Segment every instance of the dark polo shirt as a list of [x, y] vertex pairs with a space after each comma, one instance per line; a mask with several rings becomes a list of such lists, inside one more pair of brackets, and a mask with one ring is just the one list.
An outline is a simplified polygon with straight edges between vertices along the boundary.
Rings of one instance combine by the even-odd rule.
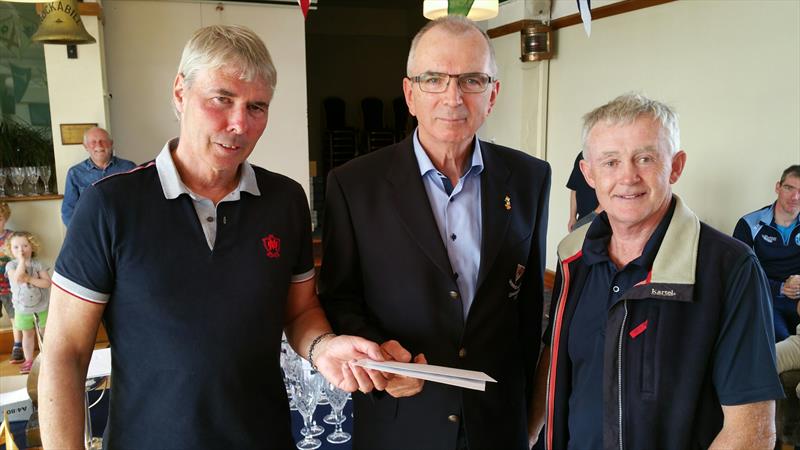
[[[605, 211], [597, 216], [588, 229], [582, 249], [584, 262], [589, 268], [569, 330], [568, 341], [568, 353], [572, 366], [572, 387], [569, 399], [568, 427], [569, 433], [568, 447], [574, 449], [603, 449], [603, 413], [605, 404], [618, 399], [603, 399], [604, 352], [607, 318], [610, 310], [630, 288], [647, 279], [673, 216], [676, 202], [673, 198], [670, 208], [646, 244], [641, 255], [619, 270], [610, 260], [607, 248], [613, 234]], [[754, 301], [735, 308], [725, 308], [720, 322], [726, 324], [726, 336], [740, 336], [740, 339], [720, 339], [713, 355], [714, 367], [743, 367], [740, 355], [762, 355], [764, 336], [748, 332], [752, 327], [751, 320], [759, 315], [748, 309], [759, 307]], [[753, 380], [769, 380], [775, 376], [774, 365], [748, 362], [746, 370], [727, 372], [723, 392], [718, 393], [721, 404], [732, 405], [752, 402]], [[630, 354], [638, 354], [634, 346], [643, 345], [643, 339], [636, 340], [636, 335], [644, 333], [647, 327], [658, 327], [659, 323], [630, 323]], [[652, 301], [646, 299], [632, 301]], [[617, 331], [609, 331], [612, 336]]]
[[155, 162], [132, 172], [110, 177], [85, 190], [55, 266], [54, 284], [86, 301], [106, 304], [103, 319], [111, 342], [113, 385], [104, 447], [116, 449], [164, 448], [197, 449], [293, 449], [287, 400], [279, 365], [279, 350], [289, 283], [314, 275], [307, 199], [300, 185], [285, 177], [254, 166], [259, 195], [243, 191], [238, 199], [217, 204], [216, 241], [210, 249], [189, 194], [166, 198]]
[[603, 447], [602, 421], [603, 415], [603, 400], [601, 383], [604, 364], [603, 359], [607, 316], [609, 310], [629, 288], [646, 278], [660, 246], [673, 214], [675, 204], [674, 199], [668, 211], [646, 244], [641, 255], [619, 270], [610, 259], [607, 248], [613, 234], [605, 211], [596, 217], [590, 226], [583, 245], [583, 258], [589, 269], [569, 331], [568, 346], [572, 367], [572, 389], [569, 401], [569, 447], [576, 449], [594, 449]]

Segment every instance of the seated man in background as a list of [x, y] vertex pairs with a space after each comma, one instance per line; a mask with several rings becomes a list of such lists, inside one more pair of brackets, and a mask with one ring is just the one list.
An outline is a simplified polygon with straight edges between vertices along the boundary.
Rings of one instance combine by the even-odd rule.
[[768, 277], [772, 296], [774, 325], [776, 342], [781, 341], [788, 337], [800, 322], [796, 307], [800, 292], [800, 165], [793, 165], [784, 170], [780, 179], [775, 186], [777, 197], [775, 202], [742, 217], [736, 225], [733, 236], [752, 247], [763, 269]]
[[[782, 373], [793, 370], [800, 370], [800, 335], [795, 334], [790, 336], [776, 344], [776, 352], [778, 373]], [[799, 399], [800, 397], [800, 384], [798, 384], [796, 388], [796, 393]], [[798, 310], [797, 312], [800, 316], [800, 303], [798, 303]]]
[[776, 372], [767, 280], [752, 252], [745, 245], [703, 223], [670, 188], [682, 175], [687, 156], [681, 149], [677, 114], [668, 106], [640, 95], [626, 94], [584, 116], [583, 134], [585, 158], [580, 164], [584, 177], [594, 189], [603, 210], [590, 225], [579, 228], [560, 242], [549, 325], [538, 369], [529, 434], [534, 441], [544, 423], [547, 449], [652, 448], [681, 450], [691, 448], [742, 449], [773, 449], [775, 437], [774, 400], [784, 395]]
[[83, 145], [89, 155], [87, 159], [71, 167], [68, 171], [65, 183], [64, 197], [61, 210], [62, 220], [65, 226], [69, 226], [76, 205], [85, 188], [97, 181], [111, 174], [129, 171], [135, 167], [134, 162], [113, 156], [113, 141], [107, 131], [98, 127], [94, 127], [85, 132], [83, 138]]

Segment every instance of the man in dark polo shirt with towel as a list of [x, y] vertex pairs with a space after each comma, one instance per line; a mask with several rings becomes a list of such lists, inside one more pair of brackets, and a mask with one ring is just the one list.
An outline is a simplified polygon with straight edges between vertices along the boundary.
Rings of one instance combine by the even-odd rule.
[[333, 335], [316, 297], [308, 202], [300, 185], [286, 177], [250, 165], [246, 160], [265, 128], [277, 76], [266, 46], [250, 29], [234, 26], [211, 26], [198, 30], [185, 47], [173, 88], [173, 102], [180, 121], [180, 137], [167, 143], [155, 161], [131, 172], [110, 177], [87, 189], [73, 218], [55, 268], [47, 342], [39, 388], [42, 435], [45, 448], [83, 448], [84, 380], [99, 323], [104, 320], [111, 344], [113, 381], [109, 420], [103, 444], [108, 448], [166, 448], [213, 449], [292, 448], [289, 408], [279, 366], [279, 348], [283, 329], [295, 350], [314, 364], [329, 380], [345, 390], [384, 388], [383, 376], [351, 366], [350, 360], [367, 357], [382, 360], [378, 345], [361, 338]]

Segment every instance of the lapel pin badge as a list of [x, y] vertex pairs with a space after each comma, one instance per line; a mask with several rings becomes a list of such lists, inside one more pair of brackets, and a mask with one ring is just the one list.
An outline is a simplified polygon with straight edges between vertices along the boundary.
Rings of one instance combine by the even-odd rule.
[[511, 210], [511, 200], [509, 196], [507, 194], [504, 199], [504, 206], [506, 210]]

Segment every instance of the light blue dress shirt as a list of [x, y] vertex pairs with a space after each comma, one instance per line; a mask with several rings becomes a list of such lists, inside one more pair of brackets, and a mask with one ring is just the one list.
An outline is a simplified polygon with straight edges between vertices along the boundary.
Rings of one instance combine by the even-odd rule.
[[475, 294], [480, 262], [480, 256], [482, 236], [481, 191], [480, 175], [484, 168], [480, 145], [476, 137], [471, 163], [456, 185], [452, 186], [448, 178], [437, 170], [419, 142], [417, 130], [413, 137], [413, 147], [428, 198], [442, 239], [455, 275], [462, 303], [464, 320], [466, 319]]

